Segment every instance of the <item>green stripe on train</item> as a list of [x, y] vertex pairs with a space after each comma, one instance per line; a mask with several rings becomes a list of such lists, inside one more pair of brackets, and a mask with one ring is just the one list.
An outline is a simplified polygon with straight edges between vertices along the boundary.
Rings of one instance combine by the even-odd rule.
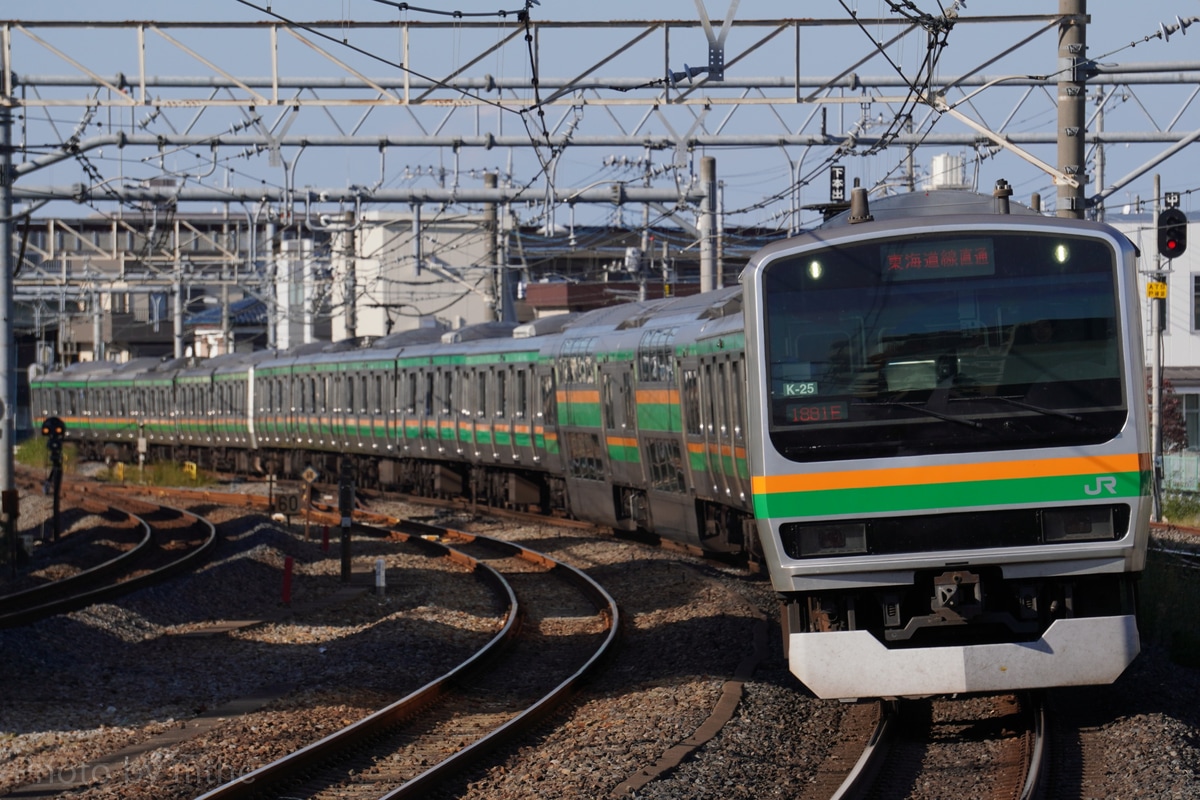
[[1146, 473], [1134, 472], [1062, 476], [829, 490], [806, 492], [783, 492], [754, 495], [755, 515], [760, 518], [799, 517], [852, 514], [858, 516], [876, 513], [913, 511], [929, 509], [942, 510], [997, 505], [1064, 503], [1085, 500], [1099, 500], [1137, 497], [1149, 494], [1150, 481]]
[[611, 460], [619, 462], [630, 463], [640, 463], [640, 454], [637, 445], [625, 445], [608, 443], [608, 453]]
[[682, 430], [682, 415], [678, 404], [664, 403], [638, 403], [637, 408], [637, 427], [639, 431], [654, 432], [678, 432]]

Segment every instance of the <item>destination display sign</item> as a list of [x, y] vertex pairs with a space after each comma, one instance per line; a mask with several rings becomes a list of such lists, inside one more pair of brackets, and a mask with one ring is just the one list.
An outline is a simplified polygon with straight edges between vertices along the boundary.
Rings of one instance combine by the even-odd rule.
[[786, 418], [788, 422], [801, 424], [846, 421], [849, 417], [848, 403], [844, 401], [832, 401], [820, 403], [788, 404], [785, 409]]
[[995, 274], [995, 259], [993, 243], [990, 238], [955, 239], [893, 243], [881, 248], [882, 265], [886, 277], [891, 280], [900, 281], [989, 276]]

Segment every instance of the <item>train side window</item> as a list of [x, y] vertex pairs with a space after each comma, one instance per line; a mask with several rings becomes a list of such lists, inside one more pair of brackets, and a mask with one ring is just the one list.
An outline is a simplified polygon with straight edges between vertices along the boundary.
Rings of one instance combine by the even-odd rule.
[[383, 388], [383, 375], [376, 373], [374, 376], [373, 410], [376, 414], [380, 413], [382, 408]]
[[516, 383], [516, 398], [515, 417], [519, 419], [523, 419], [527, 416], [528, 410], [528, 385], [527, 383], [529, 374], [527, 370], [517, 370], [515, 379]]
[[360, 389], [359, 393], [360, 401], [360, 411], [364, 414], [368, 413], [372, 407], [372, 402], [369, 393], [369, 383], [367, 375], [364, 374], [359, 377]]
[[344, 408], [347, 413], [353, 413], [355, 408], [355, 390], [353, 376], [343, 376], [339, 375], [339, 381], [344, 381], [345, 401]]
[[625, 423], [629, 428], [634, 429], [637, 427], [637, 408], [635, 392], [632, 379], [632, 373], [628, 370], [622, 373], [622, 388], [625, 411]]
[[597, 435], [592, 433], [576, 432], [567, 432], [566, 437], [567, 448], [570, 457], [568, 463], [571, 474], [578, 478], [597, 481], [603, 481], [607, 479], [604, 468], [604, 453]]
[[682, 392], [681, 396], [683, 407], [683, 414], [686, 433], [690, 435], [701, 435], [701, 418], [699, 392], [699, 382], [697, 373], [695, 369], [684, 369], [682, 373]]
[[611, 430], [616, 429], [615, 411], [614, 398], [613, 400], [612, 374], [604, 371], [601, 375], [601, 390], [604, 413], [605, 425], [606, 429]]
[[742, 361], [735, 360], [730, 362], [731, 380], [731, 392], [730, 397], [733, 411], [732, 416], [733, 429], [736, 440], [742, 441], [744, 437], [745, 419], [745, 410], [743, 400], [743, 390], [744, 384], [741, 377]]
[[542, 411], [543, 423], [546, 425], [556, 425], [557, 421], [555, 387], [553, 375], [544, 375], [541, 379], [542, 405]]
[[714, 401], [716, 409], [719, 434], [723, 437], [728, 435], [731, 427], [729, 423], [727, 397], [728, 399], [729, 387], [725, 362], [720, 362], [717, 366], [718, 391]]
[[454, 373], [447, 371], [442, 373], [442, 414], [450, 414], [450, 409], [454, 408]]
[[661, 491], [674, 492], [686, 492], [686, 484], [683, 468], [683, 461], [678, 440], [667, 440], [651, 439], [646, 442], [647, 459], [649, 467], [651, 488]]
[[409, 415], [415, 415], [417, 408], [417, 381], [418, 377], [416, 372], [410, 372], [406, 374], [406, 394], [403, 403]]
[[477, 372], [476, 379], [476, 398], [477, 416], [481, 418], [486, 417], [487, 378], [487, 370], [481, 369]]
[[704, 376], [702, 396], [707, 401], [702, 403], [702, 428], [710, 437], [715, 431], [715, 413], [714, 398], [716, 392], [713, 377], [711, 364], [705, 364], [703, 368]]
[[495, 411], [495, 417], [503, 417], [507, 416], [508, 410], [507, 396], [508, 386], [508, 374], [503, 367], [499, 367], [496, 373], [496, 390], [494, 399]]

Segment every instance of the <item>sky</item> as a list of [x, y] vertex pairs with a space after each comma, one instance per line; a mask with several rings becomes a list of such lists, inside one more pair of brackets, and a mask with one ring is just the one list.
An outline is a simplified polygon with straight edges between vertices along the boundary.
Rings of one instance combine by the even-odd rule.
[[[17, 184], [62, 185], [130, 182], [167, 174], [194, 185], [384, 186], [481, 185], [482, 170], [500, 170], [508, 181], [544, 198], [548, 172], [558, 189], [627, 181], [640, 186], [648, 169], [642, 148], [571, 146], [557, 156], [544, 148], [388, 148], [285, 148], [275, 153], [223, 147], [217, 157], [203, 147], [103, 148], [21, 176]], [[14, 33], [14, 69], [21, 74], [78, 75], [81, 66], [102, 75], [137, 75], [139, 47], [129, 31], [37, 28], [36, 21], [266, 21], [276, 15], [295, 21], [327, 20], [445, 22], [446, 18], [376, 0], [210, 0], [206, 2], [44, 0], [34, 5], [1, 0], [0, 18], [22, 18], [27, 29], [67, 58], [19, 31]], [[790, 145], [706, 149], [702, 152], [659, 150], [649, 153], [652, 185], [670, 187], [695, 179], [698, 155], [716, 155], [729, 223], [785, 228], [812, 222], [818, 213], [800, 208], [828, 200], [828, 166], [835, 161], [874, 191], [898, 191], [907, 168], [906, 149], [894, 145], [879, 152]], [[927, 52], [925, 39], [913, 33], [877, 53], [876, 46], [900, 30], [894, 26], [851, 24], [849, 8], [862, 19], [896, 18], [887, 2], [743, 0], [735, 19], [828, 18], [844, 24], [819, 29], [807, 27], [758, 43], [765, 31], [733, 28], [725, 44], [727, 61], [756, 43], [755, 50], [725, 72], [728, 78], [794, 75], [832, 77], [848, 70], [866, 78], [914, 79]], [[613, 135], [622, 130], [661, 135], [698, 131], [750, 134], [884, 132], [905, 93], [892, 88], [896, 101], [862, 105], [851, 90], [820, 110], [811, 105], [748, 106], [731, 114], [729, 105], [662, 109], [605, 105], [602, 101], [661, 92], [656, 86], [623, 91], [601, 86], [589, 94], [590, 105], [549, 107], [544, 118], [547, 129], [583, 137]], [[1053, 31], [1037, 36], [1043, 22], [956, 25], [948, 34], [931, 82], [935, 87], [967, 71], [998, 79], [988, 88], [952, 89], [946, 96], [973, 120], [1011, 134], [1054, 131], [1054, 90], [1014, 85], [1009, 76], [1051, 74], [1058, 69]], [[286, 107], [259, 109], [259, 129], [315, 135], [485, 131], [538, 138], [542, 119], [501, 106], [521, 93], [512, 93], [477, 111], [306, 109], [290, 120]], [[1087, 53], [1105, 66], [1198, 64], [1200, 25], [1163, 39], [1158, 25], [1200, 14], [1198, 0], [1142, 0], [1133, 16], [1126, 0], [1091, 0]], [[116, 110], [50, 107], [28, 110], [14, 136], [26, 160], [51, 152], [75, 131], [82, 140], [115, 132], [220, 134], [247, 122], [243, 109]], [[529, 77], [530, 61], [521, 37], [501, 46], [497, 17], [463, 17], [465, 24], [411, 34], [407, 64], [422, 74]], [[147, 72], [174, 75], [266, 75], [271, 67], [262, 33], [168, 28], [165, 36], [146, 34]], [[1093, 86], [1088, 129], [1098, 125], [1099, 94], [1103, 89], [1105, 132], [1200, 131], [1196, 72], [1182, 73], [1174, 85]], [[1036, 192], [1051, 206], [1056, 192], [1052, 177], [1009, 151], [968, 142], [918, 148], [912, 161], [917, 183], [929, 178], [935, 154], [963, 158], [965, 179], [984, 192], [1004, 177], [1023, 202]], [[594, 72], [608, 78], [660, 80], [665, 71], [706, 64], [707, 46], [701, 30], [692, 28], [672, 31], [667, 55], [659, 32], [646, 36]], [[560, 28], [538, 36], [540, 78], [575, 78], [615, 51], [640, 29]], [[371, 30], [334, 27], [320, 46], [346, 66], [372, 77], [399, 77], [406, 51], [395, 27]], [[599, 9], [610, 20], [696, 20], [695, 0], [580, 2], [576, 0], [542, 0], [530, 12], [537, 21], [595, 20]], [[1162, 174], [1162, 189], [1180, 192], [1182, 208], [1200, 213], [1200, 145], [1192, 145], [1111, 194], [1110, 214], [1152, 199], [1154, 173]], [[1136, 171], [1171, 145], [1166, 142], [1112, 144], [1102, 149], [1105, 184]], [[346, 75], [345, 70], [291, 38], [281, 37], [278, 49], [282, 69], [296, 75]], [[972, 0], [959, 4], [959, 17], [1055, 13], [1055, 0]], [[473, 13], [519, 10], [523, 0], [425, 0], [424, 6]], [[969, 133], [957, 120], [919, 108], [914, 113], [916, 128], [935, 134]], [[533, 203], [516, 211], [528, 221], [548, 217], [561, 226], [573, 212], [563, 202], [550, 207]], [[579, 208], [583, 221], [640, 220], [636, 209]], [[756, 97], [754, 91], [709, 85], [713, 98]], [[729, 0], [708, 0], [707, 11], [718, 30]], [[1097, 152], [1089, 149], [1089, 196], [1099, 190]], [[1029, 145], [1026, 152], [1053, 165], [1054, 145]], [[937, 0], [915, 0], [911, 7], [938, 14]], [[92, 209], [102, 213], [114, 204], [101, 198]]]

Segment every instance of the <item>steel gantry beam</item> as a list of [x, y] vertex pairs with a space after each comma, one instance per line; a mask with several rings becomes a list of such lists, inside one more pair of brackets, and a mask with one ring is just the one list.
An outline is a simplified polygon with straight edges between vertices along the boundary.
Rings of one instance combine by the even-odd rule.
[[[230, 165], [268, 154], [267, 173], [284, 166], [287, 186], [299, 182], [284, 152], [319, 147], [398, 150], [406, 156], [473, 149], [552, 150], [538, 158], [544, 171], [566, 147], [675, 151], [677, 167], [694, 151], [735, 147], [785, 152], [823, 148], [826, 161], [898, 148], [958, 148], [987, 158], [1006, 148], [1044, 171], [1047, 183], [1081, 183], [1027, 150], [1060, 143], [1064, 134], [1049, 125], [1032, 131], [1020, 116], [1044, 116], [1054, 107], [1058, 71], [1048, 34], [1067, 24], [1081, 28], [1088, 16], [1066, 13], [972, 17], [959, 13], [950, 36], [972, 54], [956, 71], [915, 86], [913, 72], [883, 56], [895, 49], [925, 43], [925, 32], [907, 17], [737, 19], [733, 2], [718, 35], [707, 20], [562, 21], [501, 19], [486, 21], [427, 19], [298, 21], [248, 2], [263, 13], [258, 22], [0, 20], [0, 103], [17, 109], [14, 179], [112, 147], [121, 152], [120, 177], [81, 163], [81, 190], [42, 192], [40, 196], [87, 198], [94, 202], [119, 202], [121, 193], [91, 189], [169, 172], [183, 181], [203, 181], [203, 175], [165, 163], [194, 149], [207, 151], [211, 182], [263, 170], [261, 163], [236, 171]], [[1157, 163], [1178, 151], [1200, 124], [1189, 96], [1180, 101], [1170, 124], [1117, 128], [1116, 111], [1143, 106], [1134, 91], [1195, 83], [1200, 62], [1112, 63], [1087, 62], [1087, 86], [1109, 87], [1107, 131], [1083, 130], [1083, 144], [1163, 144], [1145, 163]], [[916, 97], [924, 117], [914, 131], [876, 135]], [[1046, 63], [1042, 74], [1000, 72], [1014, 60]], [[81, 121], [69, 131], [52, 111], [77, 108]], [[534, 136], [533, 110], [559, 116]], [[1018, 95], [1007, 110], [996, 110], [1000, 90]], [[849, 66], [830, 73], [830, 52]], [[1117, 190], [1114, 185], [1093, 193], [1093, 203]], [[687, 68], [687, 57], [708, 67]], [[723, 108], [719, 122], [707, 112]], [[892, 62], [894, 75], [878, 71]], [[32, 197], [18, 186], [18, 200]]]

